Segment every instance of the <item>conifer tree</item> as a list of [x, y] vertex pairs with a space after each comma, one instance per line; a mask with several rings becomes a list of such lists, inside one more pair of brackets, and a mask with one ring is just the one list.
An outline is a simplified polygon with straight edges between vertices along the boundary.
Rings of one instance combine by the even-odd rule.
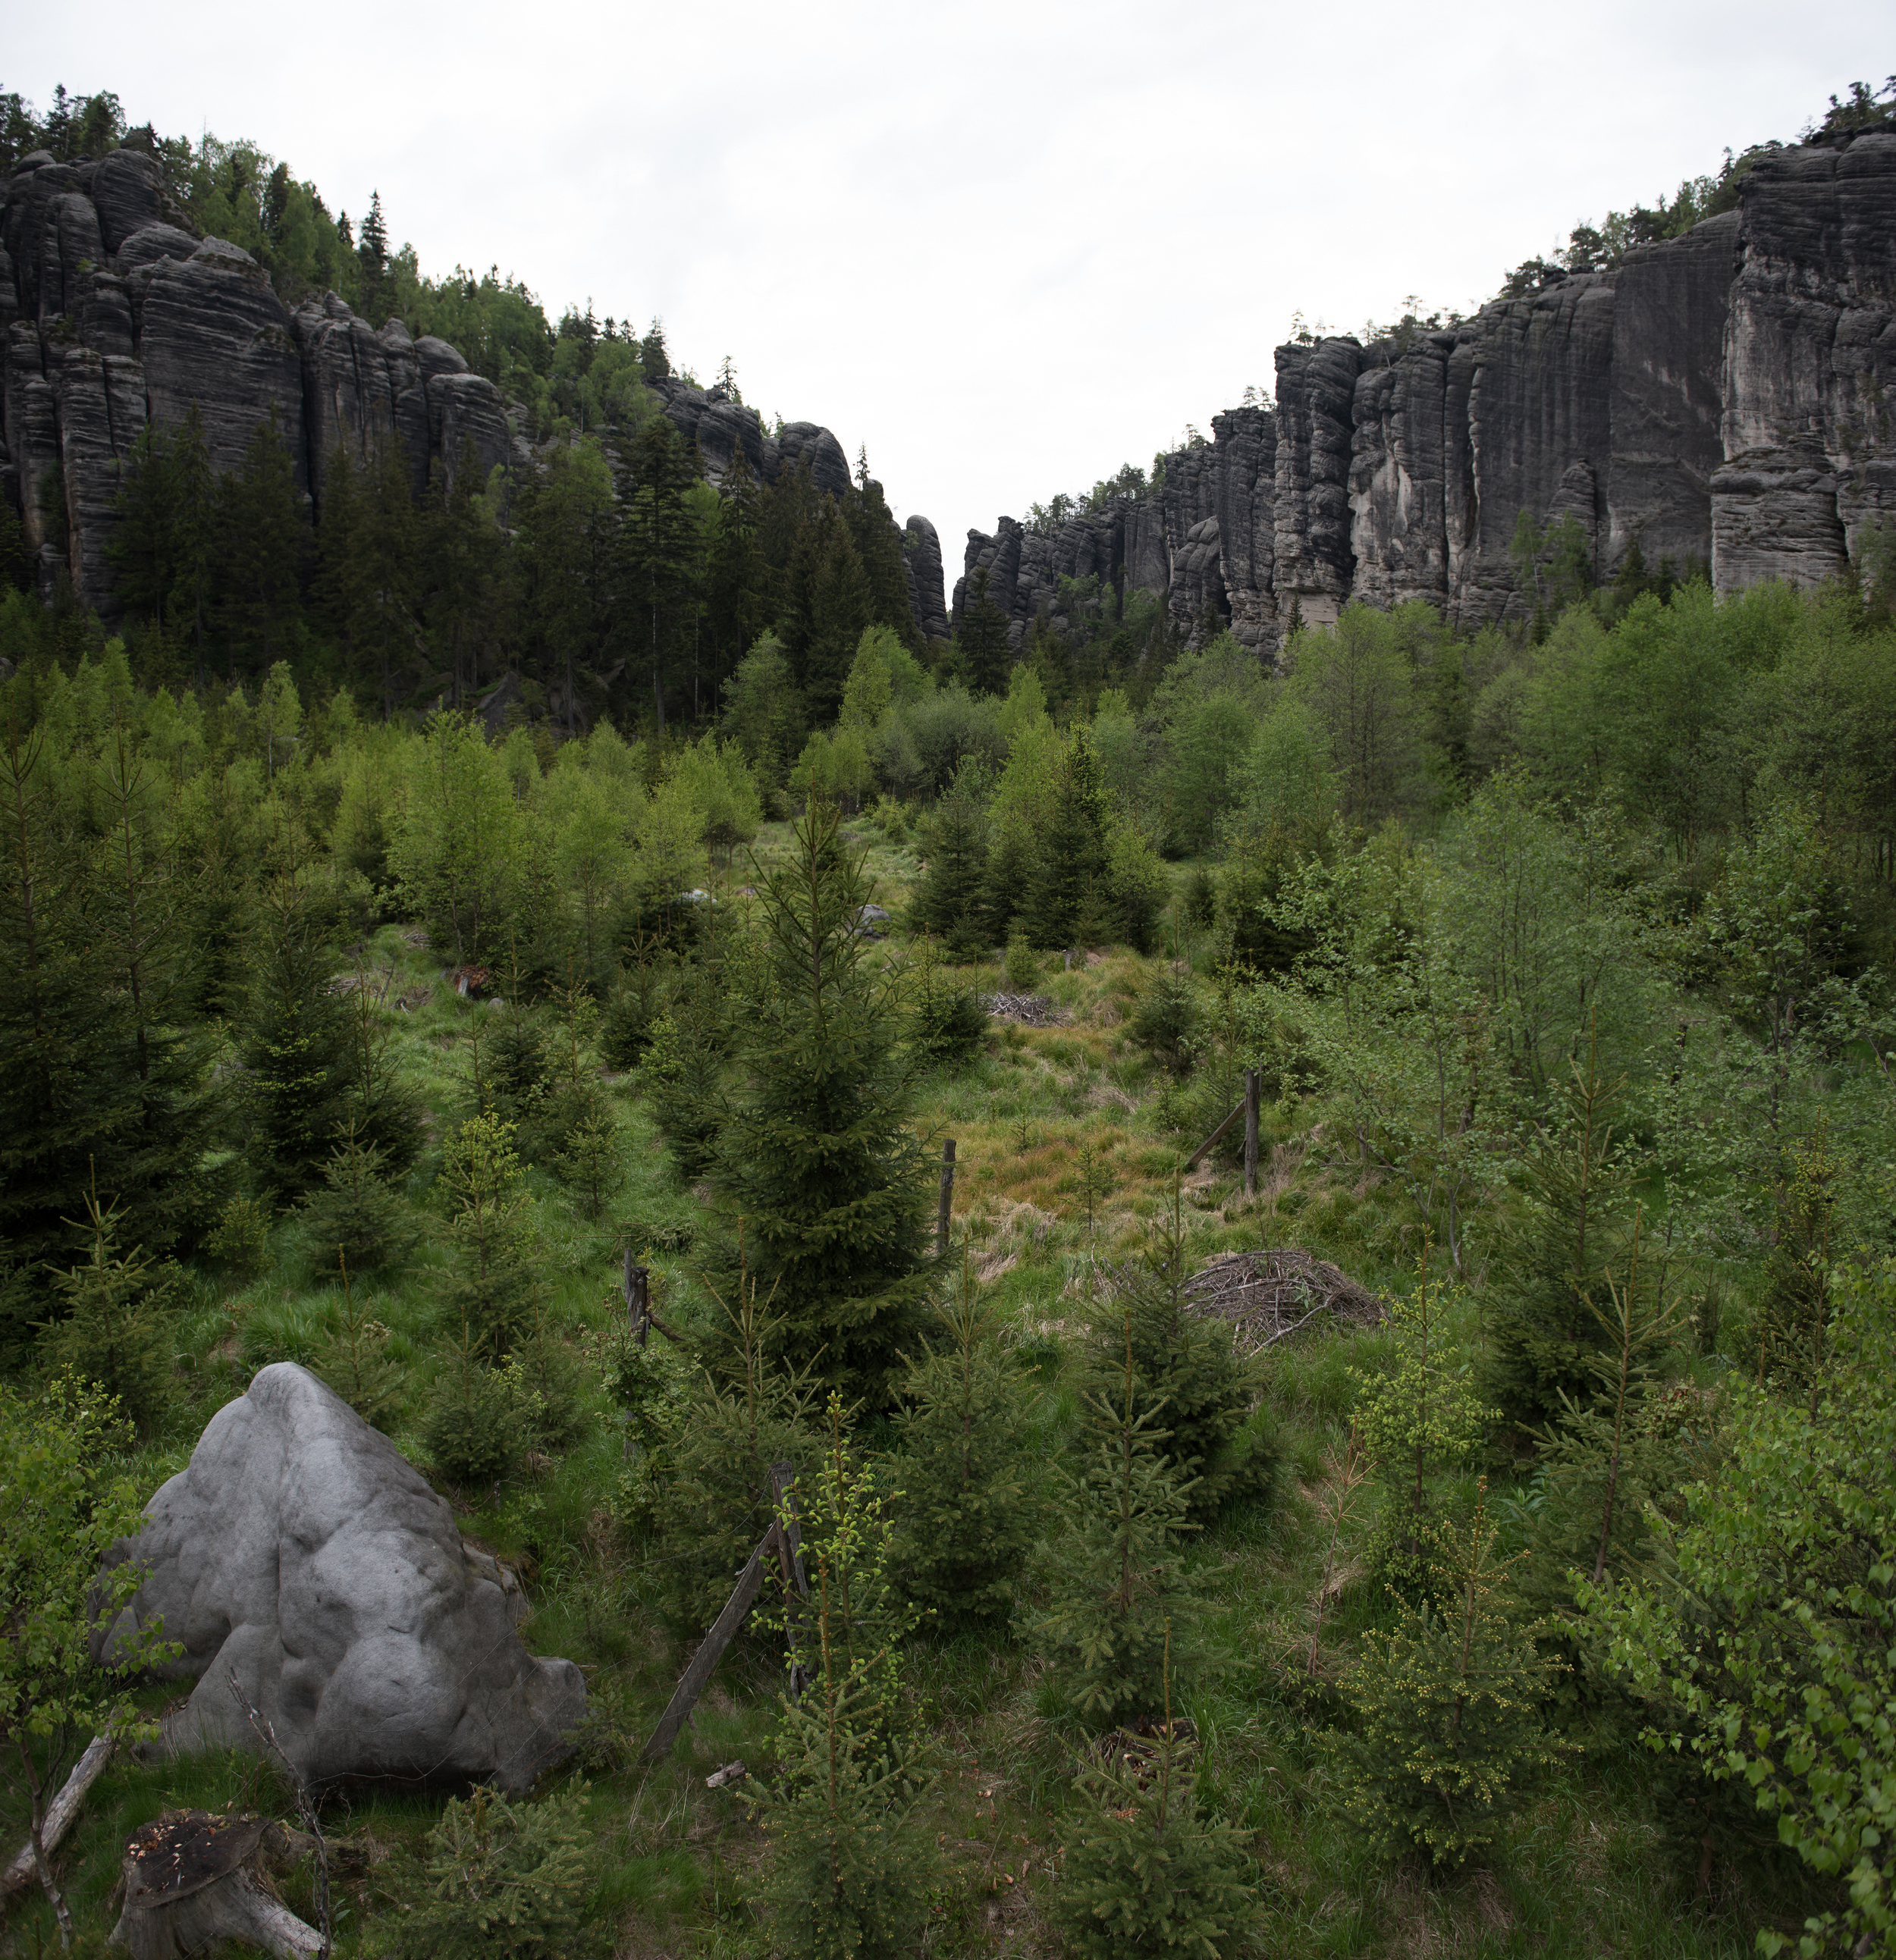
[[323, 1185], [304, 1201], [304, 1218], [311, 1243], [324, 1254], [339, 1252], [351, 1272], [366, 1273], [399, 1262], [412, 1246], [416, 1234], [408, 1225], [404, 1207], [387, 1182], [386, 1165], [379, 1149], [366, 1141], [363, 1125], [352, 1111], [345, 1116], [336, 1143], [323, 1166]]
[[1038, 1622], [1039, 1641], [1054, 1662], [1069, 1712], [1094, 1730], [1158, 1714], [1166, 1703], [1172, 1624], [1184, 1624], [1199, 1605], [1184, 1575], [1179, 1536], [1190, 1528], [1191, 1479], [1177, 1468], [1165, 1447], [1170, 1440], [1158, 1421], [1162, 1409], [1140, 1408], [1132, 1305], [1120, 1306], [1121, 1359], [1117, 1382], [1085, 1393], [1078, 1469], [1064, 1472], [1064, 1513], [1051, 1551], [1047, 1605]]
[[671, 1411], [670, 1432], [656, 1452], [664, 1498], [649, 1520], [660, 1542], [661, 1569], [674, 1624], [693, 1635], [712, 1623], [729, 1594], [731, 1574], [740, 1569], [773, 1520], [770, 1466], [779, 1462], [808, 1462], [813, 1452], [813, 1393], [806, 1371], [788, 1369], [775, 1359], [781, 1328], [741, 1261], [731, 1287], [710, 1290], [725, 1324], [723, 1338], [711, 1343], [694, 1390]]
[[1109, 1274], [1110, 1302], [1095, 1319], [1090, 1382], [1096, 1393], [1111, 1394], [1119, 1385], [1122, 1341], [1130, 1332], [1135, 1382], [1135, 1413], [1149, 1420], [1167, 1436], [1167, 1454], [1178, 1475], [1190, 1480], [1187, 1515], [1202, 1523], [1233, 1500], [1262, 1501], [1270, 1495], [1277, 1460], [1276, 1447], [1255, 1408], [1261, 1386], [1261, 1371], [1238, 1354], [1229, 1323], [1193, 1313], [1188, 1301], [1180, 1191], [1175, 1182], [1171, 1214], [1161, 1219], [1151, 1246], [1139, 1259]]
[[129, 1227], [155, 1255], [164, 1255], [205, 1215], [211, 1196], [203, 1164], [215, 1142], [221, 1109], [208, 1079], [207, 1040], [192, 1021], [183, 1000], [186, 944], [183, 929], [193, 892], [176, 865], [176, 842], [164, 834], [161, 788], [150, 778], [121, 711], [116, 711], [94, 768], [93, 804], [101, 833], [94, 845], [87, 901], [98, 949], [123, 987], [135, 1079], [135, 1114], [126, 1126], [112, 1172]]
[[741, 1218], [753, 1271], [773, 1299], [791, 1353], [830, 1385], [879, 1407], [903, 1351], [915, 1336], [929, 1278], [926, 1262], [931, 1192], [920, 1144], [907, 1126], [911, 1098], [896, 1045], [902, 1029], [897, 1004], [869, 966], [857, 918], [865, 897], [860, 863], [842, 844], [836, 810], [814, 804], [795, 828], [789, 858], [759, 877], [767, 943], [760, 991], [740, 1031], [745, 1081], [720, 1137], [711, 1176], [719, 1210], [731, 1229]]
[[1140, 1761], [1098, 1754], [1082, 1765], [1075, 1783], [1081, 1808], [1063, 1833], [1065, 1857], [1060, 1906], [1069, 1946], [1088, 1960], [1115, 1960], [1120, 1955], [1187, 1954], [1213, 1960], [1232, 1949], [1252, 1905], [1253, 1869], [1238, 1830], [1202, 1815], [1193, 1757], [1196, 1745], [1172, 1720], [1168, 1666], [1166, 1710], [1150, 1755]]
[[843, 514], [864, 574], [872, 622], [895, 630], [910, 651], [919, 654], [923, 647], [910, 602], [908, 574], [902, 546], [902, 535], [889, 511], [881, 482], [868, 476], [865, 450], [859, 458], [856, 482], [843, 501]]
[[893, 1562], [906, 1597], [931, 1615], [933, 1630], [945, 1634], [969, 1629], [1005, 1629], [1018, 1597], [1019, 1581], [1040, 1523], [1029, 1382], [1000, 1345], [993, 1312], [983, 1306], [970, 1262], [964, 1265], [954, 1297], [941, 1306], [935, 1340], [912, 1358], [900, 1383], [900, 1462], [906, 1493], [897, 1512]]
[[1677, 1310], [1654, 1281], [1640, 1244], [1642, 1221], [1637, 1219], [1624, 1271], [1605, 1274], [1606, 1298], [1588, 1303], [1602, 1335], [1602, 1346], [1586, 1359], [1595, 1392], [1583, 1402], [1563, 1397], [1562, 1418], [1541, 1434], [1544, 1495], [1535, 1510], [1522, 1592], [1549, 1612], [1571, 1605], [1576, 1573], [1598, 1587], [1639, 1561], [1652, 1533], [1646, 1506], [1686, 1481], [1694, 1449], [1706, 1446], [1694, 1427], [1660, 1421], [1665, 1363], [1680, 1334]]
[[462, 1323], [482, 1355], [496, 1360], [504, 1357], [520, 1342], [535, 1320], [539, 1287], [534, 1263], [535, 1238], [524, 1174], [515, 1148], [512, 1127], [496, 1114], [472, 1117], [448, 1141], [444, 1150], [442, 1182], [454, 1210], [454, 1259], [443, 1293], [450, 1324]]
[[913, 1951], [926, 1915], [933, 1848], [916, 1812], [926, 1787], [921, 1744], [901, 1689], [899, 1650], [914, 1621], [900, 1605], [888, 1573], [891, 1530], [874, 1471], [851, 1460], [843, 1432], [840, 1398], [830, 1397], [830, 1446], [813, 1473], [798, 1478], [803, 1561], [811, 1589], [808, 1607], [787, 1616], [792, 1659], [807, 1683], [800, 1696], [782, 1698], [775, 1745], [779, 1772], [758, 1794], [773, 1853], [768, 1890], [780, 1949], [802, 1960], [887, 1960]]
[[264, 1188], [281, 1201], [292, 1201], [320, 1179], [338, 1129], [348, 1114], [349, 1064], [348, 1029], [345, 1009], [330, 988], [332, 963], [305, 892], [285, 883], [270, 894], [260, 937], [255, 979], [242, 1048], [247, 1066], [245, 1090], [257, 1150], [256, 1172]]
[[873, 622], [872, 596], [854, 539], [833, 503], [826, 498], [798, 533], [789, 565], [781, 627], [795, 679], [812, 720], [820, 725], [835, 720], [840, 710], [846, 683], [863, 632]]
[[958, 639], [965, 665], [968, 686], [973, 693], [1005, 694], [1013, 660], [1007, 618], [989, 595], [989, 574], [984, 569], [976, 573], [968, 587], [968, 603], [958, 625]]
[[459, 1484], [470, 1485], [496, 1481], [512, 1467], [523, 1443], [515, 1397], [505, 1375], [489, 1364], [483, 1343], [470, 1320], [464, 1315], [423, 1426], [423, 1437], [434, 1468]]
[[344, 1247], [338, 1246], [337, 1272], [342, 1298], [331, 1332], [312, 1359], [312, 1371], [373, 1427], [387, 1430], [398, 1414], [403, 1399], [403, 1373], [387, 1351], [390, 1329], [369, 1314], [366, 1300], [360, 1295]]
[[1342, 1745], [1344, 1808], [1396, 1850], [1415, 1847], [1436, 1865], [1455, 1866], [1490, 1844], [1524, 1791], [1565, 1752], [1544, 1726], [1539, 1707], [1551, 1693], [1562, 1666], [1537, 1650], [1533, 1629], [1509, 1614], [1508, 1562], [1496, 1556], [1496, 1529], [1488, 1521], [1483, 1496], [1465, 1529], [1444, 1524], [1430, 1539], [1432, 1599], [1404, 1605], [1394, 1631], [1366, 1634], [1360, 1659], [1343, 1680], [1344, 1696], [1356, 1720], [1356, 1733]]
[[982, 917], [983, 889], [988, 867], [986, 824], [977, 799], [962, 788], [960, 779], [937, 803], [930, 819], [927, 837], [927, 865], [916, 887], [910, 911], [911, 928], [941, 934], [951, 955], [963, 959], [977, 958], [986, 945]]
[[1076, 727], [1069, 740], [1046, 833], [1040, 840], [1039, 857], [1025, 911], [1030, 937], [1037, 947], [1053, 948], [1098, 943], [1109, 935], [1114, 912], [1109, 880], [1108, 836], [1111, 819], [1111, 803], [1098, 755], [1087, 730]]
[[398, 1177], [412, 1169], [419, 1157], [426, 1128], [426, 1109], [419, 1092], [400, 1064], [394, 1041], [394, 1017], [381, 1003], [381, 991], [371, 984], [368, 967], [358, 962], [344, 1012], [349, 1109], [344, 1120], [363, 1145], [377, 1153], [379, 1175], [386, 1179]]
[[1386, 1303], [1388, 1328], [1395, 1350], [1388, 1367], [1376, 1372], [1350, 1370], [1357, 1388], [1355, 1430], [1383, 1491], [1378, 1548], [1387, 1572], [1410, 1589], [1426, 1583], [1431, 1532], [1436, 1527], [1437, 1480], [1469, 1461], [1490, 1412], [1480, 1406], [1464, 1351], [1457, 1346], [1446, 1320], [1454, 1290], [1429, 1278], [1429, 1249], [1425, 1244], [1413, 1292]]
[[1036, 876], [1037, 845], [1024, 816], [1016, 810], [993, 823], [981, 890], [979, 915], [979, 936], [983, 949], [1007, 943], [1026, 913], [1030, 888]]
[[1563, 1401], [1590, 1402], [1599, 1386], [1588, 1363], [1605, 1338], [1589, 1301], [1604, 1300], [1609, 1269], [1624, 1270], [1636, 1166], [1633, 1152], [1614, 1127], [1625, 1086], [1601, 1072], [1596, 1036], [1590, 1035], [1585, 1056], [1570, 1063], [1568, 1079], [1559, 1086], [1551, 1119], [1525, 1156], [1526, 1215], [1500, 1236], [1490, 1262], [1489, 1336], [1482, 1389], [1509, 1421], [1527, 1430], [1560, 1419]]
[[170, 1281], [139, 1246], [123, 1255], [117, 1250], [121, 1215], [116, 1207], [101, 1208], [95, 1187], [84, 1192], [84, 1220], [69, 1221], [84, 1257], [54, 1278], [62, 1316], [42, 1325], [40, 1343], [54, 1371], [68, 1371], [76, 1379], [100, 1385], [139, 1430], [148, 1433], [172, 1398], [171, 1351], [165, 1314]]
[[620, 537], [620, 568], [629, 662], [647, 678], [661, 737], [667, 724], [665, 687], [690, 583], [695, 526], [687, 492], [700, 476], [695, 447], [686, 445], [669, 420], [655, 415], [633, 441], [624, 458], [631, 487], [624, 502]]
[[301, 610], [301, 582], [310, 540], [291, 458], [283, 441], [273, 406], [268, 418], [258, 424], [237, 468], [224, 479], [218, 493], [218, 552], [220, 622], [227, 641], [231, 678], [239, 671], [265, 672], [284, 652], [288, 634]]
[[[73, 1196], [100, 1175], [116, 1190], [140, 1106], [135, 1051], [123, 991], [100, 987], [90, 955], [84, 858], [59, 823], [43, 730], [27, 737], [21, 730], [18, 680], [8, 689], [0, 765], [0, 838], [5, 854], [0, 885], [0, 965], [9, 978], [0, 991], [0, 1236], [8, 1245], [21, 1283], [11, 1291], [23, 1310], [47, 1265], [63, 1248]], [[3, 1331], [9, 1358], [17, 1364], [30, 1331], [18, 1320]]]
[[770, 616], [766, 571], [760, 556], [757, 534], [761, 513], [757, 486], [741, 442], [734, 445], [731, 462], [719, 486], [720, 516], [708, 571], [707, 622], [716, 662], [713, 682], [720, 685], [766, 627]]

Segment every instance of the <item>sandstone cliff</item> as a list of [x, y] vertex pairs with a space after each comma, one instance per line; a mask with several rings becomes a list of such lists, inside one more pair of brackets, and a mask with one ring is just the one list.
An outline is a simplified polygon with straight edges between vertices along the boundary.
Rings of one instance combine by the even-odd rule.
[[[444, 340], [413, 337], [399, 319], [375, 329], [332, 291], [288, 310], [260, 267], [239, 247], [187, 230], [152, 156], [123, 149], [98, 161], [62, 165], [45, 151], [24, 158], [0, 189], [0, 491], [17, 505], [44, 593], [66, 569], [79, 600], [110, 618], [114, 611], [112, 543], [126, 466], [147, 423], [177, 424], [196, 407], [214, 469], [234, 467], [260, 422], [273, 420], [314, 516], [320, 510], [326, 475], [339, 450], [365, 463], [396, 457], [419, 498], [438, 466], [448, 482], [469, 455], [482, 476], [531, 454], [499, 390]], [[709, 479], [720, 482], [740, 447], [758, 482], [807, 466], [817, 488], [840, 496], [851, 481], [843, 448], [828, 428], [800, 422], [767, 433], [757, 414], [725, 396], [670, 379], [656, 387], [664, 414], [697, 448]], [[926, 636], [946, 637], [939, 542], [926, 519], [913, 519], [905, 539], [915, 619]]]
[[1815, 584], [1843, 568], [1865, 525], [1896, 514], [1896, 412], [1887, 406], [1896, 376], [1896, 134], [1874, 132], [1789, 148], [1758, 164], [1745, 180], [1740, 205], [1676, 239], [1633, 250], [1613, 274], [1569, 274], [1525, 298], [1498, 299], [1451, 329], [1365, 346], [1349, 336], [1278, 348], [1276, 409], [1237, 409], [1213, 419], [1214, 441], [1167, 455], [1159, 487], [1039, 534], [1003, 518], [994, 535], [970, 532], [955, 606], [981, 571], [1018, 643], [1040, 609], [1060, 619], [1059, 577], [1082, 566], [1116, 590], [1158, 593], [1190, 641], [1224, 623], [1243, 644], [1271, 651], [1291, 619], [1324, 622], [1353, 597], [1383, 606], [1425, 598], [1464, 627], [1521, 613], [1514, 540], [1523, 511], [1541, 527], [1576, 523], [1595, 578], [1610, 578], [1636, 541], [1647, 565], [1703, 565], [1722, 591], [1772, 576]]

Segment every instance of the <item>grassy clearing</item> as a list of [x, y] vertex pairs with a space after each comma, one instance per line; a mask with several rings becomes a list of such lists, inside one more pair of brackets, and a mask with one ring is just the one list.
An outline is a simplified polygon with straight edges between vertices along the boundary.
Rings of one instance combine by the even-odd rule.
[[[1651, 1822], [1639, 1753], [1602, 1731], [1560, 1778], [1522, 1804], [1490, 1860], [1454, 1880], [1431, 1883], [1362, 1844], [1332, 1811], [1324, 1731], [1337, 1672], [1383, 1606], [1362, 1577], [1369, 1493], [1349, 1503], [1343, 1459], [1355, 1369], [1373, 1365], [1387, 1344], [1379, 1333], [1332, 1331], [1306, 1337], [1274, 1357], [1267, 1391], [1283, 1453], [1275, 1508], [1228, 1515], [1194, 1542], [1190, 1558], [1211, 1605], [1186, 1703], [1203, 1740], [1206, 1793], [1250, 1834], [1259, 1866], [1256, 1947], [1280, 1955], [1735, 1955], [1749, 1949], [1756, 1915], [1777, 1908], [1721, 1874], [1703, 1895]], [[922, 1081], [918, 1123], [958, 1145], [954, 1230], [1034, 1373], [1039, 1436], [1051, 1474], [1075, 1413], [1071, 1332], [1094, 1264], [1138, 1250], [1218, 1099], [1166, 1077], [1133, 1040], [1130, 1013], [1158, 963], [1113, 953], [1069, 971], [1048, 961], [1040, 984], [1060, 1011], [1054, 1026], [995, 1025], [972, 1064]], [[909, 1671], [936, 1739], [940, 1783], [931, 1822], [943, 1856], [928, 1950], [1043, 1954], [1058, 1950], [1047, 1917], [1077, 1738], [1053, 1713], [1037, 1662], [1023, 1647], [923, 1640]], [[707, 1791], [704, 1775], [735, 1757], [765, 1761], [777, 1682], [766, 1659], [734, 1649], [666, 1764], [594, 1771], [589, 1803], [597, 1838], [594, 1915], [619, 1954], [736, 1955], [766, 1950], [750, 1906], [764, 1844], [738, 1787]], [[451, 1491], [464, 1529], [517, 1566], [535, 1605], [529, 1643], [582, 1664], [595, 1701], [636, 1752], [689, 1652], [660, 1618], [661, 1573], [621, 1520], [622, 1441], [601, 1392], [585, 1437], [499, 1489]], [[1248, 1200], [1229, 1153], [1182, 1179], [1183, 1217], [1192, 1262], [1230, 1248], [1301, 1245], [1376, 1288], [1400, 1286], [1413, 1269], [1420, 1223], [1402, 1198], [1329, 1147], [1316, 1102], [1267, 1110], [1261, 1193]], [[621, 1127], [617, 1188], [597, 1224], [553, 1177], [532, 1172], [551, 1322], [582, 1357], [619, 1318], [617, 1258], [629, 1243], [653, 1266], [661, 1313], [688, 1327], [713, 1312], [692, 1273], [697, 1199], [677, 1178], [632, 1078], [606, 1078]], [[394, 967], [399, 1048], [429, 1099], [435, 1146], [406, 1185], [421, 1236], [400, 1275], [368, 1291], [411, 1386], [395, 1439], [421, 1462], [420, 1419], [440, 1360], [435, 1283], [443, 1261], [438, 1140], [467, 1112], [469, 1032], [491, 1009], [456, 997], [416, 936], [389, 927], [365, 948], [370, 961]], [[333, 1321], [338, 1297], [323, 1256], [293, 1218], [276, 1225], [269, 1271], [244, 1282], [194, 1274], [176, 1312], [177, 1404], [137, 1467], [150, 1486], [181, 1468], [206, 1419], [266, 1361], [308, 1359]], [[288, 1810], [288, 1794], [266, 1768], [241, 1758], [117, 1765], [100, 1785], [59, 1861], [89, 1939], [110, 1925], [119, 1847], [129, 1830], [173, 1805]], [[333, 1799], [345, 1954], [387, 1900], [388, 1878], [438, 1813], [438, 1799], [357, 1793]], [[913, 849], [864, 832], [878, 899], [897, 912], [916, 870]], [[56, 1947], [50, 1915], [36, 1895], [11, 1916], [14, 1951]], [[964, 974], [983, 990], [1002, 985], [998, 964]], [[291, 1904], [310, 1909], [307, 1873], [286, 1885]], [[891, 962], [916, 956], [898, 934], [884, 948]]]

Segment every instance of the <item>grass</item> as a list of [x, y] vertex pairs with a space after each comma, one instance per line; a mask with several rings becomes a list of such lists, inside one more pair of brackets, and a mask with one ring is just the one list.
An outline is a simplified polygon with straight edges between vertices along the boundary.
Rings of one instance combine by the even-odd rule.
[[[1368, 1493], [1350, 1498], [1345, 1464], [1353, 1370], [1375, 1365], [1388, 1344], [1378, 1332], [1318, 1332], [1273, 1356], [1265, 1389], [1283, 1456], [1276, 1506], [1225, 1517], [1192, 1543], [1190, 1563], [1209, 1603], [1185, 1701], [1200, 1731], [1206, 1795], [1248, 1833], [1260, 1869], [1253, 1946], [1273, 1955], [1738, 1955], [1782, 1901], [1726, 1873], [1703, 1898], [1652, 1819], [1639, 1751], [1603, 1729], [1561, 1777], [1519, 1805], [1490, 1858], [1451, 1879], [1429, 1881], [1368, 1843], [1335, 1813], [1325, 1724], [1334, 1677], [1382, 1605], [1361, 1571]], [[1404, 1199], [1326, 1142], [1320, 1104], [1267, 1109], [1260, 1195], [1248, 1199], [1231, 1152], [1181, 1177], [1179, 1164], [1222, 1112], [1219, 1093], [1164, 1076], [1131, 1039], [1130, 1010], [1158, 964], [1121, 953], [1044, 966], [1038, 985], [1060, 1010], [1056, 1026], [995, 1025], [973, 1063], [921, 1080], [916, 1119], [923, 1134], [958, 1144], [953, 1231], [1038, 1385], [1037, 1430], [1050, 1472], [1075, 1414], [1074, 1333], [1092, 1264], [1138, 1252], [1177, 1185], [1189, 1258], [1263, 1245], [1302, 1245], [1378, 1288], [1410, 1277], [1422, 1223]], [[929, 1819], [942, 1859], [926, 1945], [932, 1953], [1052, 1954], [1060, 1830], [1078, 1739], [1052, 1713], [1040, 1664], [1024, 1645], [923, 1642], [910, 1666], [941, 1778]], [[666, 1763], [594, 1770], [589, 1802], [597, 1838], [592, 1915], [620, 1955], [761, 1955], [767, 1946], [750, 1907], [764, 1847], [739, 1784], [711, 1792], [703, 1780], [719, 1763], [766, 1760], [777, 1681], [760, 1643], [733, 1649]], [[582, 1664], [594, 1699], [636, 1752], [689, 1653], [664, 1621], [652, 1553], [620, 1522], [620, 1432], [597, 1390], [582, 1440], [498, 1491], [451, 1492], [463, 1529], [517, 1566], [534, 1605], [527, 1642]], [[620, 1319], [617, 1261], [629, 1245], [652, 1266], [658, 1310], [674, 1325], [703, 1323], [712, 1311], [691, 1271], [699, 1198], [679, 1181], [631, 1078], [605, 1079], [621, 1127], [618, 1185], [597, 1223], [542, 1169], [531, 1172], [550, 1322], [581, 1358]], [[488, 1007], [454, 996], [417, 935], [388, 927], [365, 950], [397, 970], [395, 1041], [432, 1109], [434, 1149], [406, 1184], [422, 1236], [400, 1273], [368, 1280], [366, 1297], [410, 1379], [397, 1444], [421, 1462], [420, 1420], [441, 1363], [439, 1138], [468, 1110], [467, 1034]], [[194, 1272], [176, 1308], [177, 1401], [136, 1465], [149, 1488], [182, 1468], [206, 1420], [265, 1362], [310, 1358], [333, 1322], [337, 1297], [323, 1255], [293, 1217], [275, 1227], [269, 1271], [244, 1281]], [[208, 1757], [162, 1765], [121, 1761], [99, 1785], [59, 1861], [88, 1939], [108, 1928], [124, 1837], [166, 1807], [289, 1809], [289, 1794], [266, 1768], [244, 1757]], [[359, 1793], [332, 1802], [344, 1955], [387, 1901], [388, 1876], [423, 1839], [441, 1799]], [[899, 915], [916, 858], [862, 826], [875, 896]], [[56, 1948], [50, 1914], [36, 1892], [11, 1914], [12, 1951]], [[1003, 985], [998, 961], [961, 976], [986, 991]], [[288, 1902], [308, 1911], [307, 1875], [287, 1881]], [[899, 935], [879, 949], [891, 963], [915, 956]], [[18, 1839], [24, 1829], [17, 1803], [0, 1818]]]

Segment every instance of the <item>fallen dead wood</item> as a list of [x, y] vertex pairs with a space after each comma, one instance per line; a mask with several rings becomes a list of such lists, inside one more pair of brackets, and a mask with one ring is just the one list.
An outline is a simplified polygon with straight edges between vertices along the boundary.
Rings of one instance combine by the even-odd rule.
[[[85, 1796], [108, 1764], [114, 1752], [114, 1744], [109, 1737], [97, 1737], [89, 1744], [47, 1810], [42, 1831], [42, 1845], [49, 1859], [76, 1817]], [[0, 1877], [0, 1906], [37, 1879], [33, 1847], [30, 1841]]]
[[1064, 1011], [1050, 998], [1042, 994], [997, 992], [980, 996], [981, 1004], [991, 1018], [1039, 1029], [1063, 1024], [1068, 1017]]
[[1296, 1247], [1222, 1254], [1211, 1260], [1187, 1283], [1187, 1296], [1193, 1310], [1203, 1316], [1224, 1318], [1233, 1325], [1239, 1344], [1251, 1352], [1273, 1347], [1321, 1320], [1359, 1327], [1377, 1325], [1385, 1316], [1381, 1299], [1331, 1264]]

